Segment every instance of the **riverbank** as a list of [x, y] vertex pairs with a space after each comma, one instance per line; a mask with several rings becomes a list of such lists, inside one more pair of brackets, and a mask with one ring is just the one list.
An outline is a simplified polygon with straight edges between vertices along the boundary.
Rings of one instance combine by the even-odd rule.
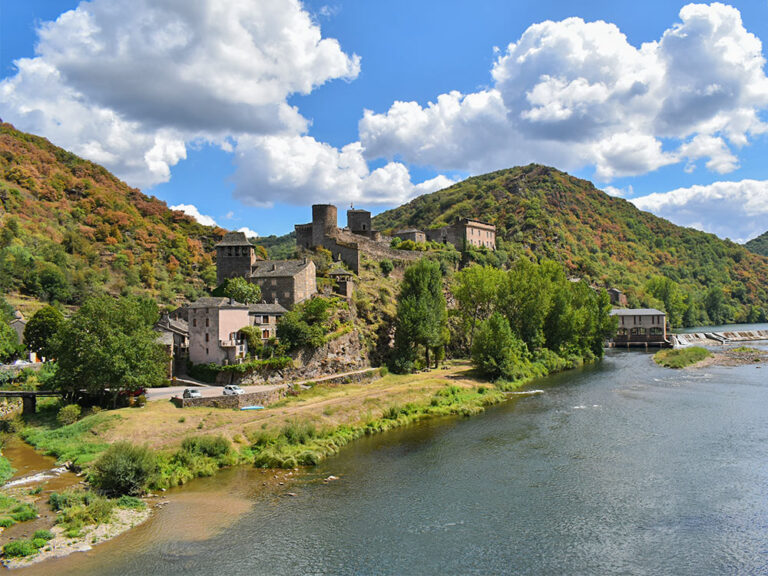
[[763, 362], [768, 360], [768, 351], [746, 346], [742, 346], [714, 351], [696, 346], [687, 348], [663, 350], [655, 354], [653, 358], [656, 363], [664, 367], [677, 369], [684, 368], [699, 368], [711, 366], [737, 366], [750, 365]]

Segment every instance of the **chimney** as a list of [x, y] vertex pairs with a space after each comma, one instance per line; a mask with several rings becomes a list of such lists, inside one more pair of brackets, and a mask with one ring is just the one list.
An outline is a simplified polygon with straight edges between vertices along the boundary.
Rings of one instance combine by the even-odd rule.
[[279, 304], [278, 298], [276, 296], [274, 299], [274, 304]]

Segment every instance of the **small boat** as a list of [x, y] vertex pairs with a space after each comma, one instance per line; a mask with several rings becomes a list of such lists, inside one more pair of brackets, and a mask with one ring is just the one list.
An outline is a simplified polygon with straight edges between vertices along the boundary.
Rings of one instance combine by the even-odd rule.
[[264, 406], [256, 405], [252, 405], [254, 406], [245, 406], [240, 408], [241, 411], [250, 410], [260, 410], [264, 409]]

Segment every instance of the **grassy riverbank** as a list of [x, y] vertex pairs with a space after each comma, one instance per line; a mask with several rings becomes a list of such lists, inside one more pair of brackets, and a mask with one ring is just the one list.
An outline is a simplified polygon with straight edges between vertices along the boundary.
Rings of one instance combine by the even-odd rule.
[[[472, 414], [504, 399], [504, 394], [498, 387], [476, 378], [467, 362], [454, 362], [441, 369], [410, 375], [388, 374], [375, 382], [339, 385], [318, 384], [296, 396], [290, 396], [263, 411], [238, 411], [207, 408], [177, 408], [169, 402], [150, 402], [147, 406], [87, 414], [77, 422], [63, 427], [56, 419], [56, 404], [41, 402], [37, 414], [20, 427], [19, 435], [40, 451], [88, 470], [94, 460], [112, 444], [123, 441], [144, 443], [157, 453], [160, 471], [153, 484], [154, 489], [183, 483], [192, 478], [212, 474], [221, 467], [244, 463], [267, 467], [291, 467], [315, 464], [355, 438], [401, 426], [428, 417], [453, 414]], [[220, 436], [230, 444], [231, 449], [214, 457], [200, 453], [192, 455], [181, 447], [186, 438], [199, 436]]]
[[680, 369], [695, 364], [704, 360], [712, 355], [708, 350], [702, 347], [696, 346], [692, 347], [677, 349], [668, 349], [662, 350], [656, 353], [653, 358], [656, 363], [667, 368]]

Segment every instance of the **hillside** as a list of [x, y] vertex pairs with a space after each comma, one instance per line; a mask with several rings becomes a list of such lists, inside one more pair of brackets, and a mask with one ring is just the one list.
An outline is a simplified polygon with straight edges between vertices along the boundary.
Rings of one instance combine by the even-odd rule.
[[696, 230], [680, 227], [637, 208], [625, 200], [609, 196], [590, 183], [549, 167], [530, 165], [470, 178], [446, 189], [417, 198], [405, 205], [376, 216], [373, 225], [384, 231], [406, 227], [429, 228], [447, 224], [459, 217], [473, 217], [496, 224], [500, 251], [493, 259], [500, 262], [524, 254], [561, 261], [571, 275], [582, 277], [598, 285], [618, 287], [628, 293], [631, 305], [663, 305], [658, 291], [651, 295], [647, 285], [651, 277], [661, 275], [675, 282], [685, 300], [686, 323], [762, 320], [768, 309], [768, 259], [752, 253], [742, 246]]
[[744, 244], [745, 248], [753, 253], [768, 257], [768, 231], [759, 236], [751, 240]]
[[103, 168], [53, 145], [45, 139], [18, 131], [9, 124], [0, 124], [0, 290], [12, 300], [23, 301], [26, 296], [28, 306], [34, 307], [36, 300], [56, 300], [66, 304], [76, 304], [91, 291], [105, 289], [113, 293], [144, 293], [167, 303], [196, 298], [216, 281], [213, 246], [225, 230], [201, 225], [183, 213], [170, 210], [165, 203], [128, 186]]

